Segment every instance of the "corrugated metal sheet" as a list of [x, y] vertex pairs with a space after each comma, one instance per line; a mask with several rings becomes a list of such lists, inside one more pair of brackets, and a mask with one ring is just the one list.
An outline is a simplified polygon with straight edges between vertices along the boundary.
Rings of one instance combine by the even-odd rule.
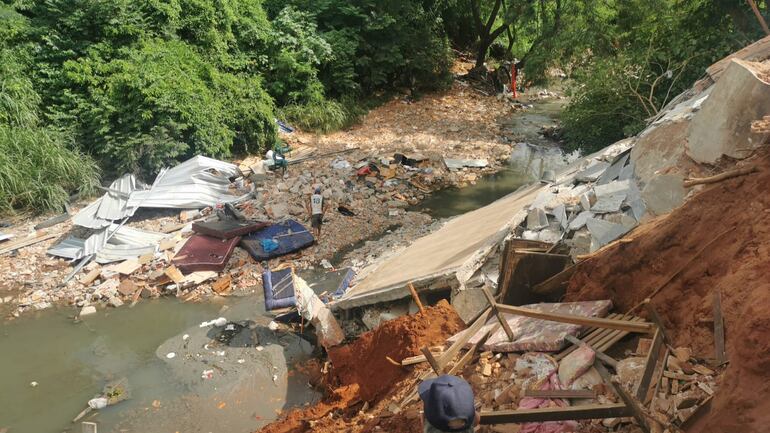
[[237, 196], [230, 189], [230, 178], [238, 176], [239, 172], [236, 165], [201, 156], [197, 156], [170, 169], [161, 172], [150, 189], [145, 191], [137, 191], [132, 193], [127, 206], [158, 208], [199, 208], [213, 205], [220, 203], [236, 201], [246, 196]]
[[[230, 179], [241, 174], [236, 165], [202, 156], [196, 156], [170, 169], [162, 169], [150, 188], [128, 173], [112, 183], [107, 193], [84, 208], [73, 217], [73, 223], [78, 226], [95, 229], [96, 233], [85, 239], [70, 237], [48, 250], [49, 254], [72, 259], [77, 259], [96, 253], [98, 262], [102, 263], [135, 257], [155, 251], [157, 245], [166, 235], [134, 229], [124, 226], [119, 228], [113, 222], [132, 216], [138, 208], [200, 208], [221, 203], [237, 201], [248, 195], [238, 196], [231, 188]], [[116, 233], [109, 235], [117, 229]]]
[[[124, 260], [155, 252], [159, 241], [168, 236], [164, 234], [135, 229], [129, 227], [112, 224], [109, 228], [103, 229], [85, 239], [70, 236], [47, 251], [48, 254], [75, 260], [96, 253], [96, 262], [103, 263]], [[118, 230], [108, 239], [109, 233]]]
[[126, 174], [112, 183], [109, 188], [110, 189], [102, 198], [96, 216], [104, 220], [116, 221], [132, 215], [137, 209], [127, 206], [129, 197], [134, 191], [146, 189], [148, 186], [137, 180], [135, 176], [131, 174]]

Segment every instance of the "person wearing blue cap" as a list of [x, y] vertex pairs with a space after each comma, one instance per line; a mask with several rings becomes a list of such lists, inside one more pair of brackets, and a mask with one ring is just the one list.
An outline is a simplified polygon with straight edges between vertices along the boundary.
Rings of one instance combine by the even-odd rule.
[[453, 432], [472, 433], [479, 420], [479, 416], [475, 409], [473, 390], [468, 382], [456, 376], [448, 375], [443, 375], [436, 378], [422, 381], [417, 389], [424, 406], [424, 412], [423, 429], [424, 433]]

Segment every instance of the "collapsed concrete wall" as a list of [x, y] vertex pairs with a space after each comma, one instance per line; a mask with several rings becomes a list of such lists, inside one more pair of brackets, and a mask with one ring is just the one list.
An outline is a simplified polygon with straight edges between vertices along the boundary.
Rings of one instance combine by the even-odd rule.
[[687, 147], [687, 155], [699, 163], [713, 164], [724, 155], [732, 158], [741, 159], [746, 158], [766, 140], [767, 134], [754, 133], [751, 129], [751, 123], [770, 112], [770, 84], [758, 76], [756, 64], [734, 59], [723, 72], [711, 95], [693, 119], [688, 132]]

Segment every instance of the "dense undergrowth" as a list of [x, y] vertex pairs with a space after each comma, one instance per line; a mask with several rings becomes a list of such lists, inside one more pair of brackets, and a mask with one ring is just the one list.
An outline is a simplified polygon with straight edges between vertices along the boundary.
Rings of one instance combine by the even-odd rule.
[[[403, 0], [0, 0], [0, 191], [0, 213], [20, 209], [60, 209], [70, 193], [94, 188], [101, 171], [107, 181], [129, 170], [150, 179], [159, 168], [199, 153], [220, 158], [263, 151], [276, 142], [276, 117], [306, 130], [326, 132], [351, 125], [373, 104], [399, 91], [416, 95], [448, 86], [454, 49], [476, 53], [478, 64], [513, 62], [523, 69], [525, 83], [545, 82], [556, 67], [570, 77], [572, 101], [563, 116], [569, 147], [591, 151], [639, 131], [648, 119], [703, 72], [705, 66], [761, 34], [745, 1], [731, 0], [614, 0], [599, 2], [584, 0]], [[758, 1], [761, 12], [767, 13], [768, 1]]]

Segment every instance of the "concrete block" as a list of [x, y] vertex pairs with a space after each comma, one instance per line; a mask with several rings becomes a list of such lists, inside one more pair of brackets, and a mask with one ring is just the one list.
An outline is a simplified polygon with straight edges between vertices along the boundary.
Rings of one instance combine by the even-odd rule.
[[576, 231], [569, 243], [571, 245], [570, 254], [574, 259], [579, 255], [583, 255], [589, 253], [591, 249], [591, 241], [592, 237], [590, 232], [585, 228]]
[[575, 180], [582, 182], [594, 182], [611, 166], [608, 162], [593, 160], [587, 167], [576, 175]]
[[594, 217], [594, 213], [590, 211], [582, 211], [569, 223], [568, 228], [570, 230], [578, 230], [582, 228], [586, 223], [587, 219]]
[[551, 213], [555, 218], [562, 228], [566, 230], [569, 222], [567, 217], [566, 210], [566, 206], [562, 204], [557, 206], [553, 209]]
[[466, 288], [462, 290], [454, 290], [451, 297], [451, 304], [454, 308], [462, 320], [466, 322], [466, 323], [475, 317], [477, 313], [489, 305], [487, 300], [481, 288]]
[[[641, 135], [631, 152], [631, 163], [633, 167], [633, 174], [643, 183], [647, 183], [659, 171], [677, 167], [677, 163], [684, 155], [688, 129], [690, 124], [690, 120], [679, 120], [679, 121], [654, 125]], [[628, 172], [620, 174], [619, 178], [630, 177]]]
[[608, 221], [594, 218], [589, 218], [586, 223], [587, 227], [590, 232], [592, 237], [590, 250], [592, 252], [597, 250], [603, 246], [619, 238], [630, 230], [629, 229], [620, 224], [616, 224]]
[[82, 317], [96, 313], [96, 309], [95, 306], [89, 305], [87, 305], [82, 308], [79, 314], [79, 317]]
[[[651, 212], [656, 215], [660, 215], [665, 214], [678, 207], [683, 203], [686, 195], [686, 191], [683, 185], [683, 177], [671, 174], [654, 176], [647, 184], [642, 191], [642, 197], [647, 208]], [[637, 212], [635, 211], [635, 217]]]
[[538, 230], [543, 228], [548, 227], [549, 223], [545, 211], [539, 208], [531, 208], [528, 212], [526, 221], [527, 229], [532, 230]]
[[580, 204], [582, 208], [586, 211], [590, 210], [593, 205], [598, 200], [593, 190], [581, 194], [580, 199]]
[[754, 149], [761, 145], [767, 137], [767, 133], [755, 133], [751, 131], [751, 123], [770, 112], [770, 84], [758, 76], [754, 64], [733, 58], [715, 85], [710, 97], [703, 103], [700, 111], [693, 117], [688, 133], [686, 153], [696, 161], [703, 163], [714, 163], [723, 155], [738, 159], [748, 157]]
[[622, 192], [616, 192], [609, 194], [604, 194], [600, 196], [597, 195], [597, 201], [592, 205], [590, 210], [595, 213], [603, 213], [618, 212], [626, 198], [626, 193]]

